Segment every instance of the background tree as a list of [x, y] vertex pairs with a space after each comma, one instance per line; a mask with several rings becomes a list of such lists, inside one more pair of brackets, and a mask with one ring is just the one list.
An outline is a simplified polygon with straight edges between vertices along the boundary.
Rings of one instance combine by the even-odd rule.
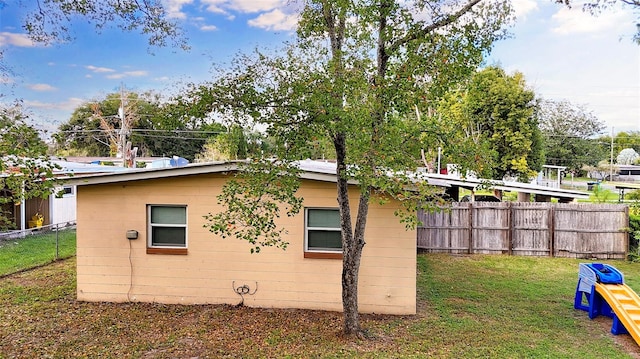
[[19, 105], [0, 107], [0, 175], [0, 219], [0, 230], [4, 231], [13, 227], [13, 220], [6, 209], [7, 205], [11, 205], [33, 198], [47, 198], [53, 191], [54, 187], [58, 184], [54, 177], [55, 166], [49, 160], [46, 154], [47, 146], [39, 136], [37, 130], [27, 124], [27, 117]]
[[621, 151], [626, 148], [633, 148], [636, 152], [640, 152], [640, 131], [622, 131], [615, 134], [614, 140], [614, 151], [617, 152]]
[[[56, 146], [56, 150], [61, 154], [73, 155], [74, 154], [90, 156], [107, 156], [114, 155], [118, 148], [113, 148], [110, 138], [119, 135], [119, 130], [121, 126], [121, 119], [118, 115], [122, 100], [122, 93], [111, 93], [106, 96], [104, 100], [88, 102], [81, 105], [74, 110], [69, 121], [59, 126], [58, 130], [53, 136]], [[159, 106], [153, 99], [150, 94], [140, 94], [129, 92], [124, 97], [127, 104], [125, 111], [126, 116], [132, 116], [136, 117], [130, 121], [132, 126], [145, 126], [148, 118], [158, 112]], [[144, 146], [143, 140], [134, 134], [131, 137], [132, 142], [144, 151]]]
[[537, 116], [540, 128], [544, 137], [544, 150], [547, 164], [559, 166], [566, 166], [568, 170], [577, 173], [582, 170], [584, 165], [596, 166], [599, 161], [607, 157], [608, 153], [603, 151], [601, 147], [594, 144], [595, 136], [601, 134], [605, 127], [603, 122], [598, 119], [594, 114], [588, 111], [582, 106], [574, 105], [566, 101], [542, 100], [538, 104]]
[[[0, 0], [0, 6], [9, 2], [13, 2], [29, 11], [22, 22], [22, 27], [31, 40], [37, 43], [48, 45], [72, 42], [75, 37], [70, 25], [71, 19], [79, 17], [93, 25], [98, 32], [108, 28], [116, 28], [126, 31], [137, 31], [146, 36], [151, 47], [173, 46], [185, 50], [189, 49], [187, 40], [175, 20], [170, 17], [166, 10], [166, 4], [160, 0], [94, 0], [88, 1], [66, 0], [41, 0], [33, 1], [11, 0]], [[5, 52], [0, 47], [0, 78], [8, 76], [13, 71], [6, 66], [2, 60]]]
[[248, 158], [254, 158], [271, 157], [268, 139], [264, 135], [259, 132], [246, 131], [238, 125], [232, 125], [227, 132], [208, 139], [201, 152], [195, 156], [195, 162], [221, 161], [240, 160], [244, 160]]
[[[191, 160], [201, 151], [206, 139], [228, 131], [225, 126], [189, 112], [187, 108], [178, 103], [161, 103], [157, 96], [151, 93], [140, 94], [129, 91], [125, 97], [125, 116], [132, 116], [128, 138], [132, 145], [139, 148], [138, 156], [180, 156]], [[122, 93], [107, 94], [105, 100], [85, 103], [75, 109], [69, 121], [61, 125], [53, 137], [55, 141], [56, 153], [61, 156], [79, 155], [84, 156], [115, 156], [117, 149], [113, 142], [118, 141], [121, 125], [119, 110], [122, 99]]]
[[610, 160], [602, 160], [598, 162], [596, 166], [584, 166], [583, 169], [587, 174], [589, 178], [592, 178], [598, 180], [604, 180], [609, 177], [611, 172], [618, 173], [619, 169], [617, 164], [611, 164]]
[[[359, 263], [365, 243], [364, 237], [370, 200], [380, 200], [383, 193], [401, 198], [410, 212], [401, 218], [415, 224], [415, 207], [418, 198], [424, 200], [424, 192], [431, 193], [421, 182], [414, 183], [406, 172], [418, 165], [421, 147], [431, 147], [431, 143], [419, 143], [420, 134], [428, 132], [417, 119], [415, 108], [422, 112], [452, 85], [473, 73], [495, 41], [504, 36], [503, 26], [510, 20], [509, 2], [452, 1], [428, 2], [402, 2], [383, 0], [373, 2], [312, 0], [306, 1], [300, 20], [296, 42], [281, 52], [281, 56], [258, 53], [254, 56], [239, 56], [231, 68], [210, 84], [198, 86], [183, 99], [193, 98], [195, 107], [208, 107], [220, 117], [240, 123], [261, 123], [276, 143], [277, 161], [256, 161], [239, 174], [239, 178], [228, 182], [218, 200], [228, 211], [209, 215], [210, 230], [224, 237], [236, 237], [250, 241], [254, 252], [265, 246], [286, 247], [275, 219], [281, 215], [278, 203], [282, 203], [287, 216], [296, 214], [301, 209], [301, 199], [295, 196], [298, 184], [294, 162], [308, 152], [309, 141], [319, 137], [331, 140], [336, 155], [337, 204], [340, 214], [343, 253], [342, 294], [345, 334], [361, 334], [358, 312], [357, 291]], [[357, 203], [351, 203], [348, 193], [348, 184], [352, 179], [359, 182], [359, 196]], [[406, 191], [407, 184], [412, 184], [417, 193]], [[356, 208], [356, 218], [352, 218], [352, 206]]]
[[611, 161], [611, 155], [616, 156], [625, 148], [631, 148], [640, 153], [640, 131], [623, 131], [615, 134], [613, 138], [609, 135], [603, 135], [598, 137], [594, 142], [599, 148], [599, 151], [604, 154], [598, 157], [599, 160]]
[[527, 181], [539, 171], [544, 162], [543, 144], [535, 113], [536, 108], [534, 92], [526, 88], [524, 77], [520, 72], [509, 76], [501, 69], [497, 67], [488, 67], [473, 75], [462, 97], [461, 110], [462, 121], [461, 127], [471, 129], [476, 132], [477, 136], [484, 137], [496, 155], [493, 170], [494, 178], [501, 179], [506, 176], [515, 177]]
[[187, 48], [186, 41], [176, 23], [168, 15], [162, 1], [154, 0], [98, 0], [86, 1], [66, 0], [46, 1], [37, 0], [37, 6], [25, 17], [23, 28], [34, 41], [46, 44], [51, 44], [57, 42], [68, 42], [73, 41], [74, 37], [68, 23], [71, 18], [81, 17], [94, 26], [99, 31], [105, 28], [113, 27], [126, 31], [138, 31], [148, 36], [149, 44], [155, 46], [164, 46], [171, 40], [172, 45]]
[[[465, 112], [466, 89], [453, 89], [440, 99], [437, 110], [428, 112], [425, 117], [427, 132], [422, 134], [423, 143], [437, 143], [441, 149], [441, 157], [447, 161], [440, 164], [443, 168], [445, 163], [451, 163], [457, 166], [456, 170], [462, 175], [466, 174], [466, 169], [473, 169], [477, 175], [483, 178], [493, 178], [496, 161], [499, 157], [498, 152], [494, 149], [489, 137], [482, 133], [482, 124], [470, 120]], [[437, 161], [437, 148], [431, 147], [430, 152], [431, 161]], [[464, 88], [463, 83], [459, 87]], [[456, 154], [450, 157], [449, 154]]]
[[616, 163], [619, 165], [632, 165], [636, 163], [640, 158], [640, 156], [634, 149], [630, 148], [625, 148], [617, 155], [616, 159]]

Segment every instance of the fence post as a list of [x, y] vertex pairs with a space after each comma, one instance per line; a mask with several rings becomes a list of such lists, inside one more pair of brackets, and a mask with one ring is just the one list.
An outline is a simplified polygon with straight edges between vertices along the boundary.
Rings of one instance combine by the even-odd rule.
[[468, 206], [469, 214], [468, 212], [469, 226], [468, 243], [469, 245], [468, 250], [468, 254], [472, 254], [473, 252], [473, 204], [472, 202], [468, 202]]
[[508, 245], [508, 255], [513, 255], [513, 235], [515, 230], [514, 227], [514, 209], [511, 202], [507, 202], [508, 204], [508, 218], [507, 218], [509, 230], [508, 231], [507, 237]]
[[550, 257], [554, 257], [555, 245], [555, 219], [554, 221], [555, 213], [555, 205], [551, 203], [550, 204], [548, 211], [548, 216], [549, 238], [549, 255]]
[[55, 256], [55, 260], [58, 260], [59, 258], [59, 229], [58, 224], [55, 225], [56, 233], [56, 247]]

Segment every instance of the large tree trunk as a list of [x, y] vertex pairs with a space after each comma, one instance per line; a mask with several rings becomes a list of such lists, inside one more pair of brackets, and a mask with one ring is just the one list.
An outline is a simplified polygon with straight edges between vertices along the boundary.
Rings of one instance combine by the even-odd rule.
[[360, 262], [364, 245], [364, 230], [368, 208], [368, 190], [361, 189], [361, 197], [359, 203], [357, 220], [354, 234], [351, 220], [350, 203], [348, 193], [348, 182], [345, 175], [346, 167], [345, 161], [346, 151], [345, 138], [344, 134], [337, 134], [334, 138], [334, 144], [336, 149], [337, 167], [337, 181], [338, 201], [340, 210], [343, 252], [342, 293], [344, 324], [343, 322], [344, 333], [348, 335], [359, 335], [361, 331], [358, 308], [358, 283]]

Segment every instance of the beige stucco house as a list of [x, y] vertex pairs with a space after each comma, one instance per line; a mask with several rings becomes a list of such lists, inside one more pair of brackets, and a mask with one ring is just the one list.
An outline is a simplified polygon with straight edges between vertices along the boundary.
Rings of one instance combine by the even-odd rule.
[[[77, 186], [77, 299], [85, 301], [102, 301], [123, 302], [132, 301], [191, 304], [238, 304], [244, 300], [244, 306], [261, 307], [342, 310], [341, 293], [341, 256], [335, 179], [331, 169], [307, 163], [302, 176], [302, 184], [299, 193], [304, 199], [304, 209], [297, 216], [280, 218], [278, 223], [289, 230], [284, 239], [289, 242], [288, 249], [265, 248], [258, 254], [251, 254], [249, 243], [233, 238], [220, 238], [204, 228], [204, 215], [221, 210], [216, 200], [222, 186], [237, 169], [233, 163], [219, 163], [162, 169], [149, 169], [120, 173], [95, 175], [72, 180]], [[399, 204], [392, 202], [382, 205], [373, 200], [370, 210], [359, 280], [359, 308], [361, 312], [393, 314], [416, 314], [416, 233], [405, 228], [393, 214]], [[358, 196], [358, 188], [354, 184], [350, 194], [355, 202]]]

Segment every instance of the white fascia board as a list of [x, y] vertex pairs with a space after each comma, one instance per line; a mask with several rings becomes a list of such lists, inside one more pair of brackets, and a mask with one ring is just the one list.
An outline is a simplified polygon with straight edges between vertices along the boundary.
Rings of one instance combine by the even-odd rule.
[[158, 168], [134, 170], [125, 172], [110, 173], [75, 177], [70, 178], [67, 183], [80, 186], [87, 185], [118, 183], [132, 181], [166, 178], [193, 175], [213, 173], [219, 173], [238, 170], [238, 165], [235, 163], [219, 163], [213, 164], [210, 163], [206, 164], [198, 164], [181, 167]]

